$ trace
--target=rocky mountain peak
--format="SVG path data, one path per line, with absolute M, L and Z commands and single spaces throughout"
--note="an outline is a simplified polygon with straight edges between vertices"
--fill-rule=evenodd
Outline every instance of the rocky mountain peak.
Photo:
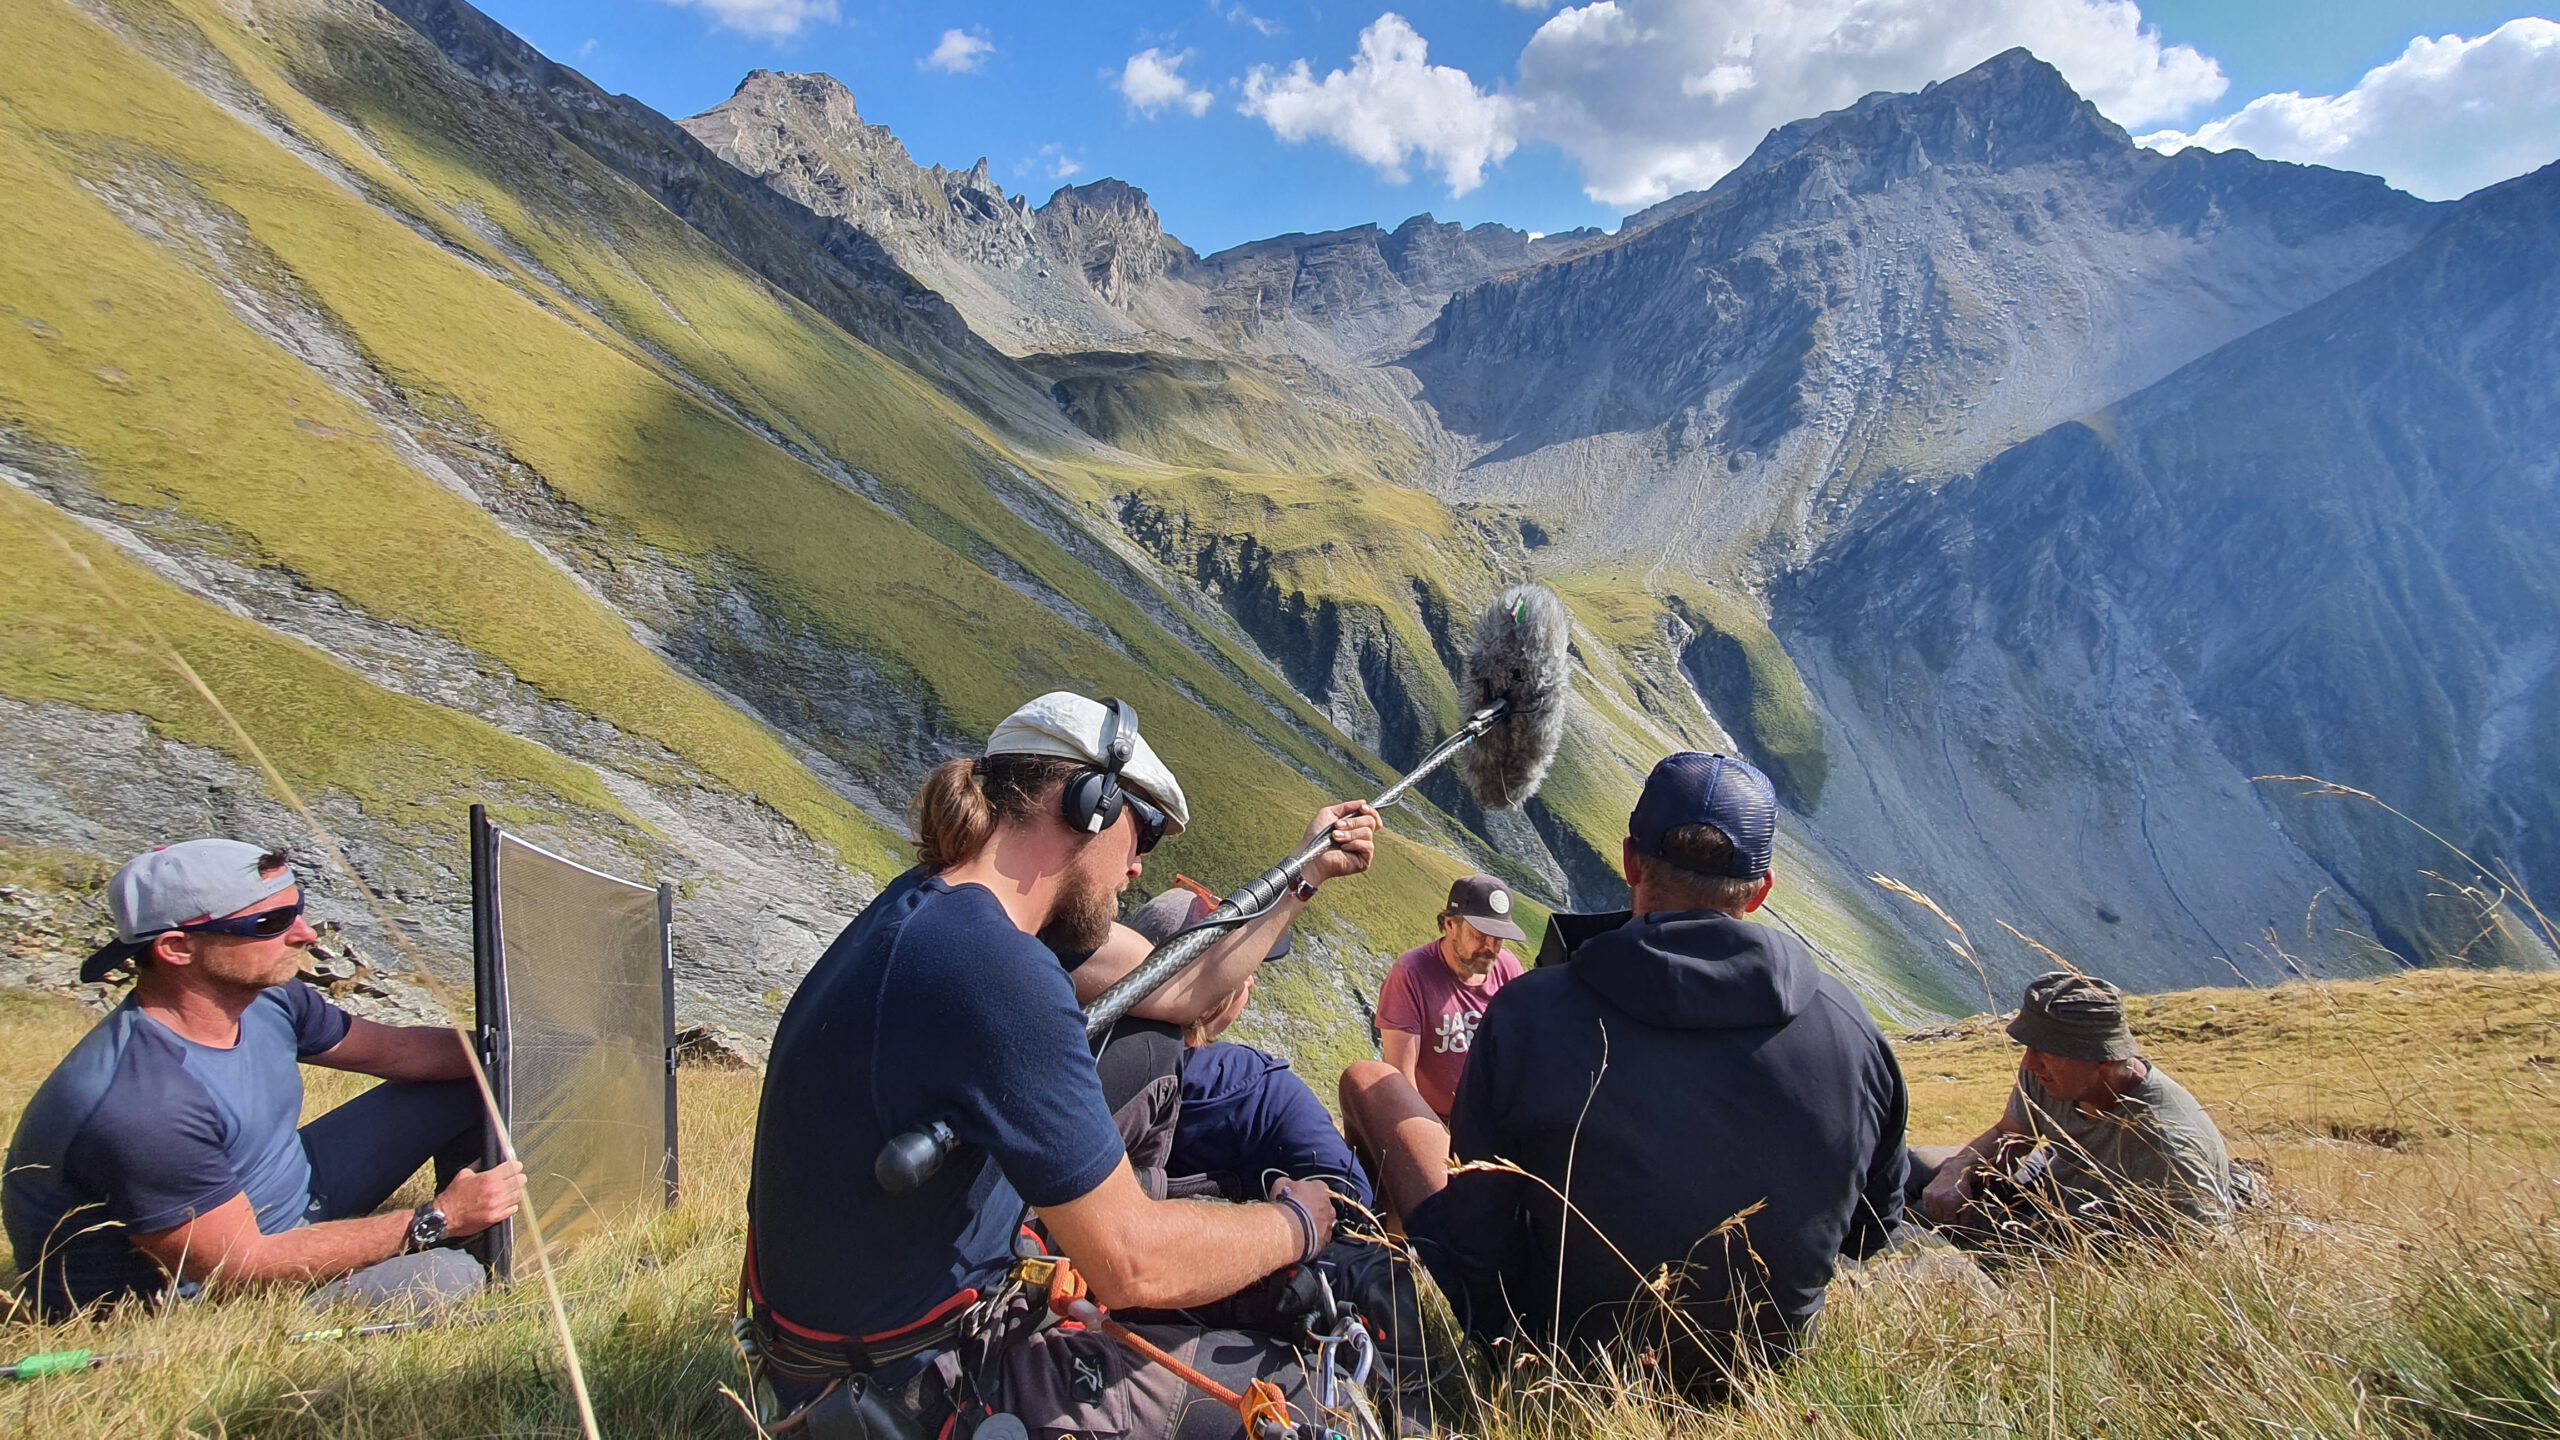
M 954 195 L 968 194 L 1009 206 L 1013 203 L 1001 184 L 993 179 L 989 160 L 982 156 L 968 170 L 952 171 L 938 165 L 930 167 L 927 173 Z
M 2130 150 L 2131 137 L 2077 93 L 2058 70 L 2022 47 L 2008 50 L 1948 80 L 1937 82 L 1912 95 L 1850 107 L 1832 128 L 1844 141 L 1871 147 L 1909 136 L 1924 144 L 1937 164 L 1972 162 L 2003 168 Z
M 1813 150 L 1833 160 L 1879 166 L 1887 177 L 1936 164 L 1971 162 L 2010 168 L 2069 155 L 2092 157 L 2132 150 L 2131 138 L 2075 92 L 2059 71 L 2024 47 L 2013 47 L 1954 77 L 1913 92 L 1873 92 L 1844 107 L 1787 123 L 1772 130 L 1744 161 L 1705 190 L 1677 195 L 1628 217 L 1618 232 L 1624 238 L 1668 223 L 1747 187 L 1755 178 Z
M 1061 187 L 1039 208 L 1042 213 L 1053 211 L 1092 214 L 1114 213 L 1131 217 L 1143 217 L 1146 222 L 1160 226 L 1160 221 L 1145 190 L 1116 178 L 1106 177 L 1083 185 Z
M 1749 158 L 1703 196 L 1677 197 L 1631 220 L 1631 229 L 1675 215 L 1806 153 L 1900 173 L 1933 165 L 1970 164 L 2010 169 L 2062 159 L 2099 157 L 2132 151 L 2131 137 L 2073 89 L 2060 71 L 2021 46 L 1999 54 L 1958 75 L 1911 93 L 1876 92 L 1840 109 L 1784 125 L 1771 132 Z
M 852 92 L 837 78 L 823 73 L 794 73 L 757 69 L 749 72 L 727 101 L 679 123 L 724 159 L 752 174 L 768 176 L 778 169 L 858 162 L 852 168 L 868 172 L 913 170 L 914 164 L 904 147 L 888 129 L 863 120 Z
M 1137 289 L 1191 259 L 1189 250 L 1165 235 L 1160 218 L 1143 190 L 1109 177 L 1085 185 L 1062 187 L 1032 214 L 1032 221 L 1049 253 L 1075 268 L 1104 300 L 1115 305 L 1128 303 Z
M 728 100 L 705 114 L 740 108 L 771 114 L 789 110 L 815 118 L 822 128 L 839 132 L 866 124 L 859 113 L 854 94 L 837 77 L 821 72 L 783 72 L 758 68 L 748 72 Z

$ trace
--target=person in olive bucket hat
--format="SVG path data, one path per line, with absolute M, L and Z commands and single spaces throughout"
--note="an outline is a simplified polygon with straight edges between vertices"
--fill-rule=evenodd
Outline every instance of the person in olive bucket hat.
M 2231 1160 L 2218 1128 L 2190 1093 L 2140 1053 L 2127 1021 L 2122 993 L 2113 983 L 2070 971 L 2053 971 L 2033 980 L 2006 1032 L 2026 1049 L 2005 1112 L 1993 1126 L 1963 1147 L 1912 1147 L 1908 1207 L 1955 1241 L 1973 1248 L 2060 1242 L 2077 1234 L 2173 1232 L 2187 1224 L 2226 1224 L 2235 1204 Z

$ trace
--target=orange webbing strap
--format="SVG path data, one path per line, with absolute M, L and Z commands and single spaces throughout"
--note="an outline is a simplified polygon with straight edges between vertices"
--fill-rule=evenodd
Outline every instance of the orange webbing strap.
M 1295 1434 L 1295 1422 L 1282 1391 L 1269 1380 L 1256 1378 L 1240 1393 L 1200 1371 L 1105 1314 L 1101 1306 L 1091 1299 L 1085 1281 L 1065 1257 L 1047 1257 L 1024 1263 L 1023 1278 L 1036 1284 L 1041 1278 L 1032 1267 L 1049 1266 L 1046 1281 L 1052 1313 L 1108 1335 L 1134 1353 L 1162 1367 L 1208 1397 L 1238 1414 L 1248 1436 L 1266 1440 Z

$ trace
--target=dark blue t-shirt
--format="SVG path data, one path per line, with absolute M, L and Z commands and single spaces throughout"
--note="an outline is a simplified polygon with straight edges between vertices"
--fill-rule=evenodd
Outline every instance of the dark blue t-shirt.
M 774 1037 L 761 1100 L 748 1205 L 755 1265 L 765 1303 L 795 1326 L 852 1336 L 901 1327 L 964 1288 L 986 1288 L 1007 1266 L 1023 1206 L 1057 1206 L 1092 1192 L 1127 1156 L 1105 1103 L 1070 979 L 1053 953 L 1015 927 L 989 891 L 911 870 L 894 881 L 830 947 L 794 994 Z M 890 1195 L 873 1179 L 874 1160 L 889 1137 L 935 1119 L 948 1120 L 961 1143 L 935 1177 L 908 1194 Z
M 1266 1171 L 1300 1179 L 1321 1179 L 1372 1209 L 1375 1202 L 1368 1178 L 1315 1093 L 1283 1060 L 1244 1044 L 1220 1041 L 1188 1050 L 1182 1060 L 1180 1113 L 1165 1171 L 1174 1177 L 1209 1175 L 1229 1199 L 1262 1199 L 1267 1192 Z
M 129 1243 L 128 1234 L 174 1228 L 245 1193 L 264 1233 L 276 1233 L 303 1223 L 312 1173 L 298 1133 L 303 1094 L 299 1063 L 343 1041 L 351 1019 L 298 979 L 263 992 L 242 1014 L 238 1042 L 222 1050 L 186 1039 L 146 1015 L 128 998 L 73 1047 L 29 1101 L 9 1149 L 0 1202 L 21 1282 L 45 1315 L 166 1286 L 166 1273 Z

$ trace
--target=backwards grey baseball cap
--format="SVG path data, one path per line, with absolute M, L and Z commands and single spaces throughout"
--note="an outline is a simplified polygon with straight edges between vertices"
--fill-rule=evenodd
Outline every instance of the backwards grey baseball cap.
M 991 757 L 1010 753 L 1052 756 L 1100 766 L 1106 763 L 1105 747 L 1112 711 L 1102 703 L 1072 692 L 1053 691 L 1029 701 L 995 727 L 982 754 Z M 1164 812 L 1169 820 L 1167 837 L 1184 832 L 1189 820 L 1188 804 L 1179 783 L 1143 736 L 1132 734 L 1131 754 L 1120 770 L 1121 782 Z
M 158 934 L 239 911 L 298 883 L 289 865 L 262 871 L 259 862 L 271 852 L 237 840 L 206 838 L 160 847 L 128 861 L 111 880 L 106 897 L 117 938 L 90 955 L 82 964 L 79 978 L 85 983 L 103 982 L 118 969 L 125 968 Z
M 1178 876 L 1177 883 L 1136 910 L 1123 922 L 1155 946 L 1161 946 L 1176 933 L 1206 917 L 1215 906 L 1207 895 L 1186 887 L 1192 883 Z M 1277 960 L 1287 957 L 1293 950 L 1293 929 L 1284 929 L 1264 959 Z

